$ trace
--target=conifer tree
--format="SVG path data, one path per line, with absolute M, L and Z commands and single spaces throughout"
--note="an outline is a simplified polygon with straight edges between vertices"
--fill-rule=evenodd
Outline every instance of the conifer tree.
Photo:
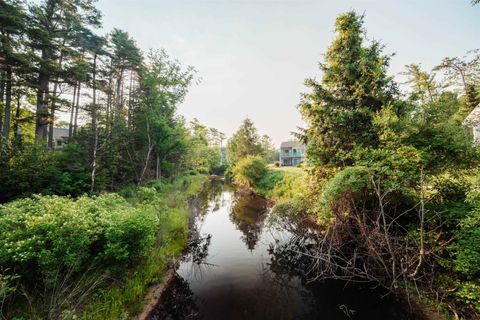
M 321 82 L 311 79 L 306 79 L 306 85 L 312 91 L 304 95 L 299 108 L 308 125 L 302 138 L 308 142 L 308 158 L 315 165 L 329 165 L 338 166 L 347 165 L 352 162 L 351 153 L 356 146 L 376 146 L 378 139 L 372 127 L 372 119 L 375 113 L 384 107 L 392 103 L 397 90 L 391 78 L 386 74 L 390 58 L 382 53 L 383 47 L 380 43 L 373 41 L 367 45 L 365 33 L 363 26 L 363 16 L 352 11 L 341 15 L 337 19 L 335 25 L 336 37 L 326 53 L 324 62 L 319 64 L 323 75 Z

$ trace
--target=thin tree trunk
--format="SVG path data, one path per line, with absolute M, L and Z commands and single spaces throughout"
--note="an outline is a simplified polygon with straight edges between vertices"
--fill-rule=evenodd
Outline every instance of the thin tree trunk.
M 21 93 L 19 92 L 17 92 L 16 99 L 16 104 L 17 104 L 15 116 L 13 129 L 14 133 L 14 140 L 18 142 L 20 142 L 18 139 L 20 138 L 19 131 L 18 133 L 19 127 L 19 123 L 21 107 L 20 105 Z
M 0 70 L 0 106 L 3 105 L 4 101 L 5 83 L 5 75 L 4 71 Z M 3 128 L 3 112 L 0 112 L 0 128 Z M 2 111 L 1 109 L 0 111 Z
M 92 160 L 91 183 L 91 192 L 93 192 L 95 188 L 96 161 L 97 156 L 98 138 L 98 118 L 96 100 L 96 67 L 97 55 L 95 52 L 93 63 L 93 80 L 92 84 L 93 94 L 92 109 L 93 107 L 92 114 L 92 118 L 93 140 Z
M 48 122 L 48 107 L 47 107 L 49 91 L 49 75 L 45 69 L 41 68 L 39 73 L 37 94 L 36 115 L 35 140 L 37 143 L 44 142 L 47 134 Z M 47 60 L 49 56 L 47 49 L 42 49 L 42 55 L 41 57 L 43 61 Z
M 115 113 L 117 117 L 120 116 L 120 111 L 122 103 L 121 102 L 121 87 L 123 75 L 123 70 L 121 70 L 119 71 L 119 75 L 117 78 L 116 88 L 115 107 Z
M 53 92 L 53 96 L 51 108 L 48 137 L 48 147 L 53 150 L 54 146 L 53 135 L 55 118 L 56 104 L 56 98 L 58 86 L 59 77 L 57 75 L 54 85 Z M 63 59 L 63 51 L 62 51 L 59 58 L 59 67 L 61 70 Z M 65 45 L 65 39 L 62 44 Z
M 76 136 L 77 132 L 77 128 L 78 118 L 80 98 L 81 86 L 81 82 L 79 82 L 77 92 L 76 103 L 74 121 L 73 132 L 73 136 Z
M 128 128 L 131 128 L 132 122 L 132 108 L 131 104 L 132 100 L 131 98 L 133 81 L 133 70 L 131 70 L 130 75 L 129 91 L 128 110 L 128 118 L 127 125 L 128 123 Z
M 113 90 L 112 86 L 113 84 L 113 60 L 111 60 L 110 67 L 109 81 L 108 88 L 107 104 L 106 119 L 106 131 L 108 135 L 110 135 L 111 123 L 112 106 Z
M 5 102 L 5 115 L 3 125 L 3 137 L 4 137 L 7 142 L 9 138 L 10 129 L 11 107 L 12 84 L 12 70 L 11 66 L 7 66 L 6 71 L 6 81 Z
M 156 155 L 156 179 L 159 180 L 161 176 L 160 159 L 158 152 Z
M 74 89 L 72 98 L 71 109 L 70 119 L 69 126 L 69 138 L 72 138 L 73 134 L 73 123 L 75 107 L 75 102 L 77 87 L 77 81 L 74 85 Z
M 146 155 L 145 163 L 140 176 L 138 184 L 140 185 L 143 181 L 144 176 L 148 167 L 150 160 L 151 151 L 153 150 L 153 146 L 152 146 L 150 134 L 148 118 L 146 124 L 147 128 L 148 146 L 147 157 Z

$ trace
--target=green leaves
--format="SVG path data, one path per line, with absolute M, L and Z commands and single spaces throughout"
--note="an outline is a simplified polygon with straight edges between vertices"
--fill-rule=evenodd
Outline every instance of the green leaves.
M 81 197 L 76 201 L 70 198 L 54 196 L 40 196 L 14 201 L 0 207 L 0 264 L 22 274 L 36 274 L 35 278 L 45 278 L 53 284 L 59 273 L 77 272 L 88 268 L 94 263 L 117 270 L 121 270 L 140 257 L 154 241 L 159 222 L 156 210 L 147 206 L 133 207 L 121 197 L 115 194 L 108 194 L 97 197 Z
M 227 151 L 228 149 L 228 157 L 231 164 L 234 165 L 241 160 L 248 156 L 258 156 L 263 154 L 264 150 L 262 145 L 262 141 L 254 124 L 252 120 L 247 117 L 242 123 L 239 129 L 235 132 L 233 136 L 228 142 Z
M 266 175 L 267 171 L 266 163 L 260 156 L 256 156 L 248 155 L 243 159 L 238 161 L 233 168 L 234 182 L 239 185 L 245 187 L 250 188 L 254 188 L 259 181 Z
M 299 107 L 308 124 L 306 132 L 306 139 L 310 146 L 308 150 L 309 159 L 315 166 L 328 165 L 342 166 L 352 164 L 352 159 L 349 154 L 356 146 L 375 146 L 378 141 L 378 137 L 372 126 L 372 120 L 376 112 L 393 101 L 393 97 L 396 93 L 396 87 L 391 78 L 386 73 L 390 57 L 382 55 L 383 47 L 377 42 L 373 42 L 368 46 L 364 45 L 365 35 L 363 28 L 363 17 L 353 12 L 348 12 L 338 17 L 336 23 L 336 32 L 337 36 L 329 48 L 325 57 L 325 61 L 319 65 L 324 75 L 320 83 L 310 79 L 306 83 L 313 91 L 304 95 Z

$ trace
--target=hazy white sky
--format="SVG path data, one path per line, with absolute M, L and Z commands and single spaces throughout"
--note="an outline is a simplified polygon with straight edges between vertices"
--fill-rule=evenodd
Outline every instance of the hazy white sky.
M 446 56 L 463 56 L 468 50 L 480 48 L 480 6 L 472 7 L 469 0 L 337 0 L 333 1 L 281 0 L 219 0 L 215 1 L 149 0 L 99 0 L 99 6 L 104 15 L 104 26 L 105 33 L 115 27 L 129 31 L 142 49 L 162 48 L 185 65 L 193 65 L 202 79 L 200 84 L 192 87 L 185 102 L 179 107 L 179 113 L 189 120 L 196 118 L 205 125 L 219 129 L 230 136 L 247 115 L 253 120 L 261 133 L 270 135 L 276 144 L 291 138 L 290 133 L 303 124 L 297 108 L 300 93 L 305 91 L 303 84 L 304 78 L 320 76 L 317 66 L 333 37 L 334 21 L 338 14 L 351 9 L 366 13 L 365 24 L 369 37 L 382 41 L 386 46 L 386 53 L 396 53 L 391 64 L 391 73 L 396 74 L 402 71 L 405 64 L 420 63 L 429 69 Z

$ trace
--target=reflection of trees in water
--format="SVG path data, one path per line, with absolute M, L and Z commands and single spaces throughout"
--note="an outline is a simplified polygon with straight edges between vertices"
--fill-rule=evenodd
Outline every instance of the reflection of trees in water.
M 230 219 L 243 234 L 242 239 L 249 250 L 254 250 L 260 237 L 267 211 L 267 202 L 263 199 L 254 196 L 235 194 L 230 212 Z
M 261 275 L 261 279 L 253 289 L 249 293 L 251 297 L 250 302 L 250 306 L 252 319 L 318 319 L 318 314 L 312 314 L 313 299 L 312 301 L 309 290 L 305 288 L 301 280 L 297 277 L 292 276 L 288 274 L 279 274 L 273 273 L 268 265 L 262 265 Z
M 205 268 L 209 266 L 206 262 L 206 260 L 212 236 L 209 234 L 203 236 L 200 232 L 201 226 L 207 214 L 217 210 L 222 206 L 224 185 L 223 181 L 219 180 L 210 180 L 205 183 L 197 196 L 193 198 L 190 204 L 191 214 L 189 224 L 189 236 L 186 255 L 183 257 L 184 262 L 189 263 L 189 275 L 195 278 L 201 278 Z
M 209 211 L 210 208 L 213 211 L 217 211 L 222 205 L 222 192 L 224 188 L 224 183 L 220 180 L 210 180 L 204 184 L 201 190 L 198 195 L 193 198 L 191 202 L 191 208 L 194 214 L 192 216 L 196 219 L 202 220 Z
M 317 258 L 317 253 L 322 243 L 321 234 L 298 222 L 295 218 L 283 217 L 276 217 L 275 224 L 288 231 L 291 235 L 286 241 L 270 245 L 269 252 L 270 256 L 269 269 L 273 274 L 273 278 L 287 284 L 290 279 L 300 280 L 304 287 L 308 289 L 315 300 L 314 304 L 316 310 L 322 310 L 322 315 L 327 319 L 391 319 L 399 320 L 424 319 L 417 314 L 413 314 L 413 312 L 393 295 L 386 295 L 386 291 L 376 287 L 376 283 L 365 283 L 359 278 L 359 282 L 338 280 L 331 278 L 320 278 L 319 273 L 322 268 L 322 261 Z M 324 280 L 315 280 L 319 278 Z
M 188 266 L 188 276 L 197 279 L 201 279 L 203 275 L 207 269 L 212 266 L 206 262 L 208 255 L 208 251 L 210 244 L 212 236 L 209 234 L 205 236 L 201 236 L 197 228 L 195 227 L 191 229 L 190 234 L 187 254 L 184 258 L 185 265 Z
M 177 275 L 176 276 L 172 283 L 172 284 L 164 294 L 164 298 L 161 304 L 157 308 L 154 315 L 151 318 L 151 320 L 195 320 L 200 319 L 199 312 L 196 301 L 196 299 L 187 282 Z
M 302 225 L 290 217 L 280 216 L 274 216 L 275 221 L 274 223 L 276 227 L 287 231 L 290 235 L 286 241 L 280 243 L 270 244 L 269 253 L 271 257 L 270 264 L 270 269 L 275 273 L 281 275 L 287 274 L 293 276 L 297 276 L 303 279 L 310 279 L 314 274 L 318 267 L 318 260 L 314 259 L 316 247 L 319 242 L 320 235 L 315 231 L 307 227 Z

